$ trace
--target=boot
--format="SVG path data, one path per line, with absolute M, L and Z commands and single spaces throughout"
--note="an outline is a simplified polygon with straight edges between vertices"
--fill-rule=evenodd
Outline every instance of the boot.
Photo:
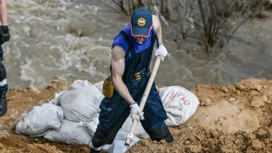
M 7 110 L 7 103 L 6 96 L 5 95 L 1 95 L 0 98 L 0 116 L 4 116 L 6 114 Z
M 100 153 L 100 151 L 97 151 L 92 148 L 91 147 L 90 153 Z

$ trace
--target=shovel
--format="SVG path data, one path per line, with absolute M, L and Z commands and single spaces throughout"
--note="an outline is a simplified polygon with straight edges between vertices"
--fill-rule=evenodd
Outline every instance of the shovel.
M 147 85 L 142 98 L 140 104 L 140 108 L 142 112 L 145 105 L 147 99 L 151 88 L 158 70 L 160 63 L 161 59 L 162 58 L 158 57 L 157 58 L 150 77 L 148 81 Z M 139 116 L 136 116 L 133 120 L 133 122 L 129 133 L 126 139 L 125 143 L 125 147 L 124 152 L 128 151 L 126 150 L 128 149 L 133 137 L 133 134 L 136 128 L 139 121 Z

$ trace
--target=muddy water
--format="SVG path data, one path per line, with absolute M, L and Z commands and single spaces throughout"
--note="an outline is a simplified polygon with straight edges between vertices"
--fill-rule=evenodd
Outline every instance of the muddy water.
M 19 1 L 13 0 L 8 1 L 11 40 L 4 45 L 4 60 L 8 73 L 8 79 L 10 88 L 30 86 L 46 86 L 56 76 L 67 81 L 72 81 L 78 79 L 86 79 L 90 81 L 96 81 L 105 79 L 109 73 L 109 65 L 111 53 L 110 49 L 112 40 L 117 33 L 129 23 L 129 17 L 117 12 L 106 6 L 96 1 L 82 0 L 73 0 L 73 1 L 61 0 L 54 1 L 34 0 L 30 1 L 24 0 Z M 165 39 L 164 42 L 169 52 L 169 56 L 161 64 L 156 80 L 157 84 L 161 84 L 166 86 L 175 85 L 180 85 L 190 89 L 197 84 L 232 84 L 240 80 L 250 78 L 261 78 L 272 79 L 272 74 L 269 72 L 272 66 L 271 59 L 272 55 L 271 46 L 271 30 L 272 20 L 269 18 L 263 21 L 254 20 L 247 23 L 238 31 L 235 39 L 229 43 L 219 55 L 209 57 L 199 54 L 198 56 L 187 54 L 184 49 L 176 49 L 171 41 Z M 163 32 L 167 33 L 167 27 L 165 27 Z M 196 50 L 200 49 L 196 46 Z M 271 15 L 271 12 L 266 12 Z

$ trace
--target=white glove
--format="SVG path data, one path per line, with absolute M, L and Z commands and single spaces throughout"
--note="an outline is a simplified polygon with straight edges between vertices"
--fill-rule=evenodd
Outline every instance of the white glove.
M 130 105 L 131 110 L 130 113 L 130 114 L 133 121 L 135 117 L 138 116 L 139 116 L 140 120 L 144 120 L 143 112 L 141 112 L 141 110 L 137 103 L 136 102 Z
M 161 45 L 160 43 L 159 48 L 158 47 L 155 51 L 155 56 L 160 56 L 162 60 L 163 61 L 165 57 L 168 53 L 168 52 L 164 45 L 162 43 Z

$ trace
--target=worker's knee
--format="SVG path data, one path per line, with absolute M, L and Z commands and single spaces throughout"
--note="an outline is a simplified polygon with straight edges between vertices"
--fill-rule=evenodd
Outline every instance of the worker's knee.
M 146 130 L 152 140 L 161 141 L 161 140 L 165 140 L 167 142 L 172 142 L 174 140 L 173 137 L 168 128 L 165 124 L 162 124 L 161 126 L 154 128 L 153 128 Z
M 112 130 L 106 130 L 102 128 L 98 125 L 95 133 L 93 138 L 92 139 L 92 143 L 95 148 L 99 147 L 106 144 L 111 144 L 113 141 L 118 131 L 116 130 L 110 129 Z
M 94 134 L 93 138 L 92 139 L 92 145 L 96 148 L 100 147 L 100 146 L 104 145 L 104 141 L 106 137 L 106 132 L 98 125 L 95 133 Z

